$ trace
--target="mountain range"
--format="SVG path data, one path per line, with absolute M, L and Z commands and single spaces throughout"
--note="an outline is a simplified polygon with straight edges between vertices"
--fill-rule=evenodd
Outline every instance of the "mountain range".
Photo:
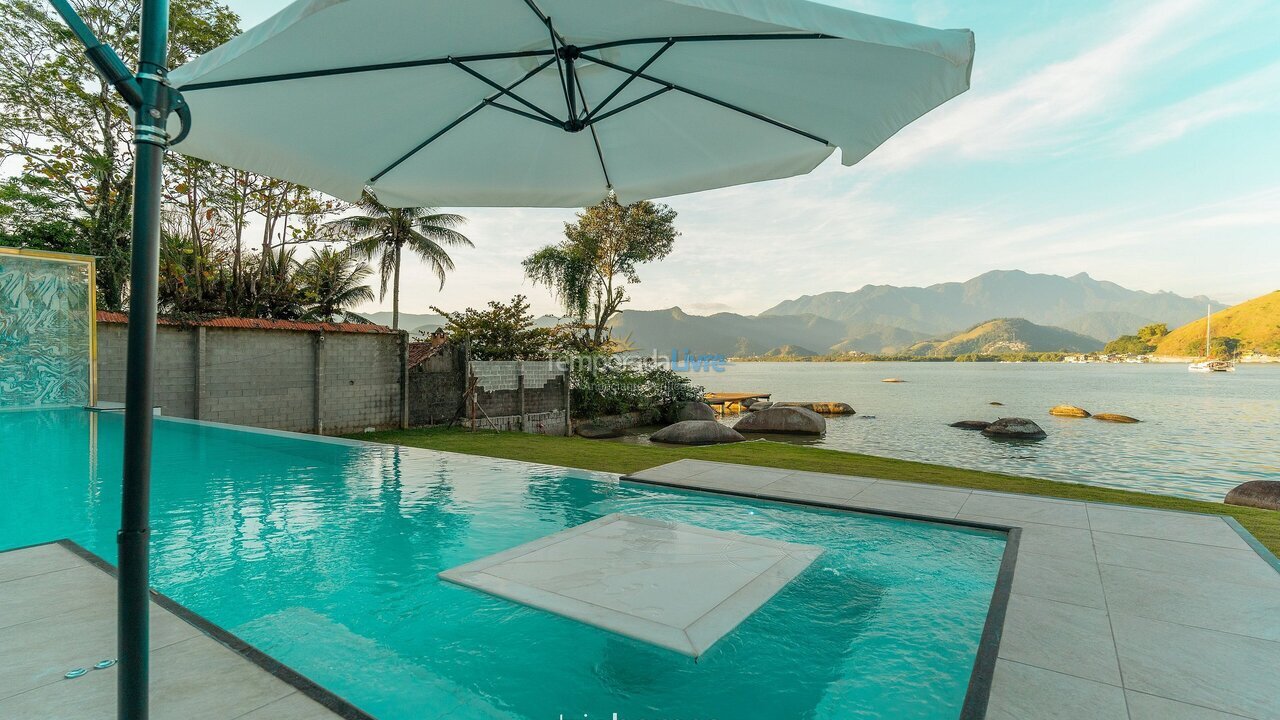
M 1084 273 L 1068 277 L 1012 271 L 991 271 L 964 282 L 948 282 L 920 288 L 870 284 L 852 292 L 829 292 L 783 301 L 757 316 L 723 313 L 706 316 L 690 315 L 677 308 L 647 311 L 625 310 L 612 320 L 613 336 L 638 349 L 681 349 L 738 356 L 761 355 L 789 345 L 823 354 L 854 352 L 881 354 L 945 354 L 952 349 L 974 345 L 956 336 L 976 333 L 970 340 L 986 337 L 986 343 L 1010 343 L 1031 352 L 1063 350 L 1082 351 L 1098 349 L 1104 342 L 1148 324 L 1162 322 L 1174 328 L 1203 315 L 1207 305 L 1217 311 L 1227 307 L 1202 296 L 1188 298 L 1171 293 L 1135 291 L 1110 282 L 1096 280 Z M 999 327 L 980 327 L 993 319 L 1004 319 Z

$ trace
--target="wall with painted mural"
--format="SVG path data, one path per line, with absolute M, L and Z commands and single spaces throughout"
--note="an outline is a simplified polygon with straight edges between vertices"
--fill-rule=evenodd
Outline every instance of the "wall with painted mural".
M 84 406 L 92 401 L 94 322 L 95 308 L 92 258 L 0 248 L 0 409 L 58 406 Z

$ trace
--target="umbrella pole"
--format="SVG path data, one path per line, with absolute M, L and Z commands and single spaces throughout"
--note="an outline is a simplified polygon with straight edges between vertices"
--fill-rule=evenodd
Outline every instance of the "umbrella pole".
M 137 73 L 130 73 L 116 53 L 97 39 L 67 0 L 49 0 L 86 49 L 86 55 L 105 82 L 114 87 L 134 111 L 135 152 L 130 285 L 121 522 L 118 534 L 118 660 L 117 715 L 122 720 L 147 720 L 149 675 L 149 521 L 154 355 L 164 154 L 169 141 L 166 128 L 170 113 L 178 110 L 187 128 L 190 121 L 179 95 L 166 84 L 169 10 L 169 0 L 141 0 L 140 43 Z
M 165 80 L 168 37 L 168 0 L 142 0 L 137 81 L 142 99 L 135 118 L 136 160 L 134 174 L 131 261 L 121 526 L 118 536 L 118 586 L 119 618 L 118 648 L 121 671 L 118 677 L 118 717 L 122 720 L 145 720 L 148 716 L 149 654 L 149 518 L 153 404 L 153 379 L 157 305 L 157 289 L 164 155 L 167 142 L 165 127 L 170 111 L 171 95 Z

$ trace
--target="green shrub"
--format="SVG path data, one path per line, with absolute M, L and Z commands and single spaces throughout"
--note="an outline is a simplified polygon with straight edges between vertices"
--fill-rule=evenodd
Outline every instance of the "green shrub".
M 640 411 L 657 414 L 663 420 L 672 420 L 677 403 L 689 401 L 701 401 L 705 389 L 695 385 L 687 378 L 650 358 L 628 359 L 605 355 L 579 355 L 571 361 L 572 408 L 575 416 L 586 418 Z

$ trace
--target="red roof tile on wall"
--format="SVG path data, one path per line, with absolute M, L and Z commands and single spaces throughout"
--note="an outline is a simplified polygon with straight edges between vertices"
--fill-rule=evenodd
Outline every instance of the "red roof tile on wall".
M 382 325 L 358 323 L 301 322 L 297 321 L 231 317 L 191 320 L 157 317 L 157 325 L 191 327 L 206 327 L 317 332 L 315 331 L 378 334 L 389 334 L 395 332 L 388 327 Z M 128 318 L 125 313 L 105 311 L 98 311 L 98 323 L 108 323 L 127 324 Z

